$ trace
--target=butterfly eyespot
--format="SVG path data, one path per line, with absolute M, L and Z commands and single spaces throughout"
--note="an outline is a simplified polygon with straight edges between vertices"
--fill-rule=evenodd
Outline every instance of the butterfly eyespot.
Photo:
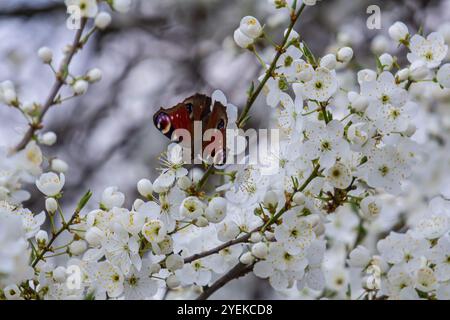
M 160 112 L 155 119 L 155 125 L 163 134 L 167 134 L 170 131 L 171 127 L 171 123 L 170 116 L 167 114 L 163 112 Z
M 222 129 L 225 127 L 225 121 L 222 119 L 221 118 L 217 125 L 217 129 L 221 130 Z

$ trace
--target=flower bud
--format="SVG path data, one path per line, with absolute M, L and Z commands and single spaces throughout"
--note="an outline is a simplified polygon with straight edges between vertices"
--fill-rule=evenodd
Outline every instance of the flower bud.
M 242 255 L 241 256 L 239 259 L 242 264 L 248 265 L 254 262 L 254 258 L 251 252 L 247 252 Z
M 101 203 L 104 207 L 108 209 L 112 209 L 114 207 L 121 207 L 125 201 L 125 197 L 123 193 L 119 192 L 117 187 L 109 187 L 104 190 L 104 191 L 101 198 Z
M 143 205 L 145 202 L 141 199 L 137 199 L 133 202 L 133 206 L 134 210 L 138 210 L 142 204 Z
M 36 104 L 27 102 L 28 103 L 23 103 L 20 107 L 20 108 L 24 113 L 29 114 L 33 113 L 33 112 L 37 111 Z
M 265 259 L 267 257 L 268 253 L 268 248 L 267 244 L 263 243 L 264 242 L 260 242 L 253 245 L 251 250 L 254 257 L 261 259 Z
M 166 264 L 166 268 L 171 272 L 183 268 L 184 264 L 184 260 L 180 255 L 176 254 L 172 254 L 167 257 L 165 262 Z
M 239 29 L 243 34 L 250 38 L 255 39 L 259 37 L 260 36 L 262 32 L 262 28 L 258 20 L 254 17 L 250 16 L 246 16 L 241 19 Z
M 151 274 L 155 274 L 160 272 L 161 268 L 161 267 L 159 263 L 154 263 L 150 265 L 148 270 L 149 270 L 150 275 Z
M 87 90 L 89 85 L 87 81 L 83 80 L 77 80 L 72 86 L 73 92 L 77 95 L 81 95 L 85 94 Z
M 87 247 L 87 245 L 85 241 L 83 240 L 79 240 L 72 242 L 69 246 L 69 252 L 73 255 L 77 256 L 80 255 L 86 251 Z
M 404 23 L 398 21 L 393 24 L 393 25 L 389 27 L 388 32 L 390 37 L 395 41 L 399 42 L 406 39 L 409 33 L 408 28 Z
M 191 180 L 194 184 L 197 184 L 202 178 L 204 174 L 204 172 L 202 169 L 195 167 L 189 171 L 189 176 Z
M 88 71 L 86 75 L 86 80 L 91 83 L 97 82 L 101 80 L 102 76 L 102 71 L 98 68 L 93 68 Z
M 274 233 L 269 231 L 265 231 L 264 234 L 265 238 L 269 241 L 271 241 L 275 239 L 275 237 Z
M 105 235 L 103 231 L 97 227 L 93 226 L 87 230 L 85 235 L 85 239 L 89 244 L 90 246 L 95 247 L 99 246 L 101 243 Z
M 38 55 L 39 57 L 43 63 L 47 64 L 51 63 L 51 62 L 53 58 L 53 54 L 51 49 L 47 47 L 41 47 L 38 51 Z
M 227 212 L 227 200 L 221 197 L 216 197 L 212 199 L 211 199 L 206 210 L 205 211 L 205 216 L 208 221 L 214 223 L 218 223 L 222 221 L 225 217 Z
M 113 0 L 112 3 L 113 9 L 118 12 L 123 13 L 125 13 L 129 11 L 131 6 L 131 0 Z
M 45 133 L 39 137 L 39 142 L 42 144 L 50 146 L 56 143 L 57 139 L 57 137 L 55 133 L 50 131 Z
M 48 235 L 46 231 L 42 230 L 41 230 L 36 234 L 35 238 L 39 248 L 43 248 L 47 245 L 48 241 Z
M 169 289 L 173 289 L 177 288 L 180 284 L 180 282 L 176 276 L 174 275 L 169 275 L 166 280 L 166 284 Z
M 7 89 L 3 91 L 3 100 L 4 100 L 6 104 L 11 105 L 17 102 L 17 95 L 15 90 L 13 89 Z
M 137 188 L 140 195 L 148 199 L 152 198 L 153 190 L 153 186 L 150 180 L 146 179 L 141 179 L 137 184 Z
M 66 268 L 63 267 L 63 266 L 59 266 L 52 271 L 52 276 L 55 281 L 61 283 L 65 281 L 66 279 Z
M 335 69 L 336 67 L 337 62 L 336 55 L 332 54 L 328 54 L 321 58 L 320 62 L 320 66 L 328 69 L 331 70 Z
M 347 63 L 351 60 L 353 56 L 353 52 L 352 48 L 348 47 L 342 47 L 337 53 L 336 57 L 338 61 L 343 63 Z
M 50 197 L 51 198 L 47 198 L 45 202 L 46 211 L 51 214 L 55 213 L 58 207 L 57 201 L 55 199 Z
M 253 43 L 254 40 L 243 33 L 240 29 L 236 29 L 233 36 L 234 40 L 238 46 L 244 49 L 248 49 Z
M 261 233 L 257 232 L 253 232 L 250 237 L 249 240 L 249 241 L 253 243 L 257 243 L 261 241 L 262 240 L 262 236 Z
M 385 53 L 379 57 L 379 60 L 381 64 L 382 65 L 384 70 L 389 70 L 392 68 L 394 61 L 394 59 L 391 54 Z
M 272 191 L 267 191 L 264 196 L 263 201 L 263 205 L 266 207 L 276 207 L 278 203 L 278 196 L 276 192 Z
M 293 196 L 293 198 L 292 199 L 295 204 L 300 205 L 304 205 L 306 201 L 306 196 L 301 192 L 296 192 Z
M 99 12 L 95 19 L 95 26 L 99 29 L 104 29 L 110 25 L 112 19 L 110 14 L 107 12 Z
M 69 168 L 67 163 L 64 161 L 60 159 L 56 158 L 51 160 L 51 170 L 59 173 L 63 173 L 67 172 L 68 168 Z
M 402 82 L 408 79 L 409 75 L 409 69 L 407 68 L 406 68 L 399 70 L 396 74 L 396 78 L 398 82 Z
M 359 245 L 356 248 L 350 252 L 348 262 L 351 267 L 365 268 L 368 265 L 371 260 L 371 256 L 369 250 L 364 247 L 365 246 Z
M 355 111 L 360 112 L 364 112 L 367 108 L 369 103 L 368 99 L 364 96 L 357 94 L 359 93 L 353 92 L 349 92 L 348 95 L 349 102 L 351 103 L 351 106 Z

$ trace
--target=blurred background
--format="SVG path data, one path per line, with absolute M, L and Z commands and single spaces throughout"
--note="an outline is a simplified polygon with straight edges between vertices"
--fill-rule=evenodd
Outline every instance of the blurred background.
M 95 66 L 103 70 L 103 81 L 92 85 L 87 94 L 52 108 L 45 118 L 45 128 L 58 134 L 57 144 L 45 151 L 47 155 L 60 157 L 70 165 L 65 189 L 64 204 L 70 206 L 89 188 L 94 191 L 95 202 L 105 187 L 116 185 L 127 195 L 127 202 L 130 206 L 136 196 L 135 182 L 144 177 L 154 179 L 158 173 L 158 155 L 165 150 L 168 140 L 155 129 L 152 122 L 152 115 L 160 106 L 169 107 L 197 92 L 210 95 L 217 88 L 225 93 L 229 101 L 240 107 L 244 104 L 248 85 L 260 75 L 261 69 L 253 55 L 234 46 L 232 35 L 244 15 L 253 15 L 266 25 L 266 31 L 278 42 L 289 21 L 285 11 L 278 12 L 269 0 L 133 0 L 132 10 L 127 14 L 113 16 L 113 23 L 106 31 L 96 34 L 74 60 L 71 73 L 78 75 Z M 323 55 L 337 42 L 352 46 L 356 54 L 355 65 L 375 67 L 374 50 L 383 44 L 383 38 L 392 22 L 400 20 L 408 24 L 413 31 L 422 27 L 427 34 L 445 21 L 450 21 L 450 0 L 359 1 L 349 0 L 323 0 L 302 15 L 296 29 L 316 55 Z M 0 0 L 0 81 L 11 80 L 16 84 L 21 100 L 42 102 L 49 92 L 53 79 L 52 71 L 40 62 L 36 53 L 41 46 L 49 46 L 54 52 L 54 62 L 60 61 L 63 47 L 72 41 L 73 32 L 65 27 L 66 9 L 63 0 Z M 16 110 L 0 105 L 0 146 L 10 146 L 19 140 L 27 124 Z M 247 277 L 248 286 L 231 283 L 214 297 L 229 297 L 229 290 L 233 290 L 233 298 L 276 298 L 266 282 Z M 267 127 L 269 119 L 264 98 L 260 97 L 252 109 L 250 127 Z M 382 30 L 370 30 L 366 27 L 367 7 L 374 3 L 381 7 Z M 29 187 L 32 197 L 25 206 L 40 212 L 45 204 L 36 201 L 33 195 L 37 188 Z

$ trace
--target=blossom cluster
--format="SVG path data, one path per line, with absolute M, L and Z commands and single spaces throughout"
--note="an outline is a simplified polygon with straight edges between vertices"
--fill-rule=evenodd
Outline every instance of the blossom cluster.
M 424 119 L 439 119 L 441 110 L 450 95 L 449 29 L 425 35 L 411 32 L 405 24 L 397 22 L 390 27 L 385 42 L 407 50 L 405 63 L 392 51 L 378 52 L 372 68 L 361 69 L 355 66 L 353 48 L 338 41 L 323 57 L 316 56 L 293 28 L 304 10 L 312 10 L 317 1 L 277 1 L 272 8 L 283 12 L 290 23 L 280 45 L 273 45 L 264 26 L 254 17 L 244 16 L 234 34 L 236 44 L 256 57 L 262 68 L 258 83 L 248 90 L 249 99 L 240 116 L 221 91 L 216 91 L 211 98 L 226 105 L 231 129 L 243 128 L 259 93 L 264 94 L 267 112 L 273 115 L 273 126 L 280 130 L 279 154 L 268 154 L 261 163 L 277 162 L 279 170 L 268 175 L 263 164 L 245 163 L 217 167 L 209 163 L 190 169 L 184 162 L 180 145 L 171 142 L 161 158 L 161 174 L 153 181 L 144 177 L 136 185 L 139 196 L 128 209 L 124 205 L 126 196 L 115 186 L 106 187 L 95 210 L 86 210 L 91 191 L 82 197 L 68 220 L 61 205 L 68 165 L 58 158 L 46 159 L 39 146 L 55 144 L 57 137 L 53 132 L 39 133 L 43 116 L 50 106 L 22 102 L 10 80 L 0 83 L 0 101 L 22 113 L 29 123 L 33 139 L 13 151 L 1 150 L 0 163 L 0 299 L 156 299 L 165 296 L 179 298 L 208 297 L 218 277 L 231 281 L 230 269 L 240 276 L 252 271 L 257 278 L 267 279 L 274 290 L 291 297 L 393 299 L 450 299 L 450 207 L 448 187 L 448 150 L 428 138 L 437 135 L 435 127 L 425 123 Z M 84 19 L 92 22 L 94 31 L 106 28 L 111 21 L 109 13 L 99 10 L 98 1 L 72 0 L 65 3 L 81 7 Z M 65 74 L 61 84 L 72 88 L 74 97 L 84 94 L 91 84 L 102 79 L 101 71 L 95 67 L 79 77 Z M 44 197 L 45 211 L 35 214 L 22 205 L 30 196 L 26 189 L 34 184 Z M 421 190 L 421 184 L 429 183 L 433 163 L 432 154 L 447 165 L 441 169 L 443 182 L 435 189 Z M 45 46 L 38 51 L 40 61 L 53 67 L 53 52 Z M 116 11 L 127 12 L 130 1 L 105 1 Z M 423 207 L 423 197 L 432 198 L 429 209 Z M 212 184 L 209 176 L 219 176 L 222 183 Z M 50 104 L 61 104 L 65 99 L 55 96 Z M 68 58 L 78 50 L 73 47 L 66 52 Z M 447 141 L 448 132 L 440 132 L 440 139 Z M 349 278 L 355 268 L 358 275 L 357 280 Z M 67 69 L 70 59 L 66 58 L 62 70 Z M 60 243 L 62 233 L 68 237 Z M 50 230 L 43 226 L 49 220 Z

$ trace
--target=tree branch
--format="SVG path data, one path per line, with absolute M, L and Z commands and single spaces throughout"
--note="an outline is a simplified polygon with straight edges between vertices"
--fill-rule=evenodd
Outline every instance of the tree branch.
M 292 15 L 290 24 L 285 34 L 282 44 L 278 46 L 276 54 L 269 68 L 268 68 L 264 77 L 256 89 L 252 92 L 247 101 L 246 105 L 237 122 L 238 127 L 241 128 L 244 126 L 246 119 L 251 107 L 254 103 L 270 77 L 272 77 L 279 59 L 284 52 L 286 48 L 285 47 L 287 43 L 292 30 L 299 17 L 305 8 L 305 4 L 302 4 L 298 11 Z
M 184 263 L 190 263 L 194 261 L 210 255 L 215 254 L 226 248 L 227 248 L 233 245 L 245 242 L 249 239 L 252 233 L 257 232 L 264 226 L 261 226 L 256 228 L 242 236 L 233 240 L 231 240 L 220 245 L 210 250 L 208 250 L 198 254 L 195 254 L 184 259 Z
M 67 70 L 72 59 L 75 54 L 79 49 L 82 43 L 80 42 L 83 31 L 86 25 L 87 19 L 83 17 L 80 27 L 77 31 L 70 50 L 66 55 L 61 64 L 58 71 L 57 77 L 45 102 L 36 123 L 33 122 L 28 130 L 22 139 L 14 149 L 14 152 L 17 152 L 25 148 L 26 146 L 34 136 L 37 130 L 41 129 L 41 124 L 44 117 L 47 112 L 52 105 L 54 105 L 56 96 L 58 95 L 59 91 L 65 82 L 67 78 L 68 74 Z
M 278 221 L 278 220 L 288 209 L 293 196 L 297 191 L 302 192 L 309 184 L 313 180 L 319 175 L 320 166 L 316 165 L 313 170 L 309 176 L 300 187 L 292 193 L 291 197 L 287 200 L 285 206 L 279 210 L 280 211 L 264 224 L 254 229 L 242 236 L 233 240 L 228 241 L 212 249 L 203 252 L 198 254 L 195 254 L 184 259 L 184 263 L 189 263 L 201 258 L 214 254 L 215 254 L 228 247 L 240 243 L 247 242 L 250 237 L 252 233 L 259 232 L 263 232 L 270 226 Z
M 196 300 L 205 300 L 209 298 L 212 294 L 221 288 L 226 284 L 232 280 L 239 278 L 245 275 L 250 272 L 253 268 L 253 264 L 247 265 L 241 264 L 243 263 L 239 263 L 236 265 L 223 276 L 220 278 L 209 287 L 204 290 L 203 293 L 198 296 Z

